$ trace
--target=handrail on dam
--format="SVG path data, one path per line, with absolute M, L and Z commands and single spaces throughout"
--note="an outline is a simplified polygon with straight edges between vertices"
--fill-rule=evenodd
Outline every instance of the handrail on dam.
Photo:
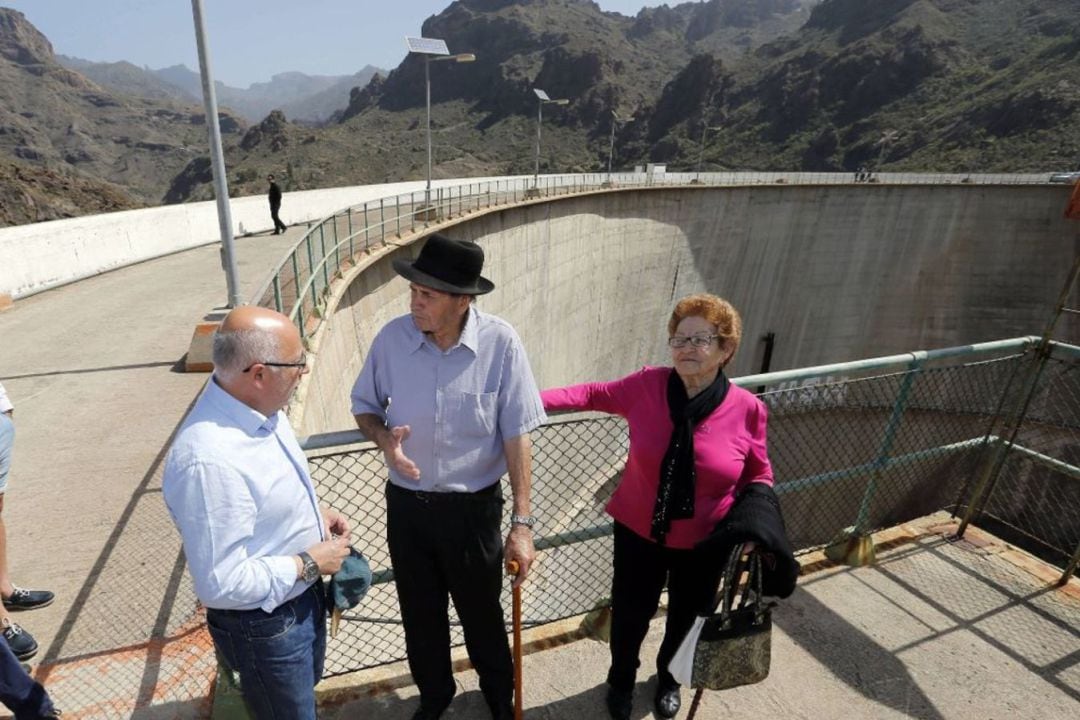
M 763 172 L 668 173 L 636 172 L 610 175 L 606 173 L 551 175 L 538 178 L 520 177 L 443 186 L 432 189 L 429 203 L 423 190 L 395 195 L 344 208 L 314 224 L 274 268 L 269 279 L 255 295 L 255 302 L 288 315 L 298 327 L 303 338 L 307 339 L 318 329 L 333 282 L 363 254 L 391 245 L 406 236 L 469 213 L 506 205 L 550 199 L 554 197 L 620 189 L 770 185 L 849 185 L 856 182 L 852 173 L 787 173 Z M 1027 174 L 997 175 L 892 173 L 874 175 L 870 182 L 858 181 L 861 185 L 932 184 L 1023 185 L 1045 184 L 1048 176 Z
M 1062 567 L 1061 581 L 1070 578 L 1080 563 L 1080 474 L 1070 451 L 1080 437 L 1080 376 L 1075 371 L 1080 347 L 1051 342 L 1048 357 L 1038 351 L 1039 338 L 1031 336 L 736 378 L 734 384 L 766 387 L 759 395 L 769 411 L 769 453 L 790 539 L 798 554 L 823 547 L 832 559 L 851 558 L 852 541 L 866 540 L 872 532 L 941 511 L 957 516 L 974 508 L 976 523 Z M 602 511 L 622 472 L 628 444 L 626 424 L 618 417 L 579 413 L 561 415 L 534 432 L 533 507 L 541 521 L 535 529 L 538 558 L 523 600 L 526 624 L 540 624 L 588 612 L 603 604 L 609 592 L 611 522 Z M 302 441 L 321 498 L 350 516 L 370 518 L 360 540 L 378 581 L 361 614 L 346 614 L 342 635 L 330 647 L 327 660 L 328 677 L 401 659 L 399 618 L 392 590 L 393 576 L 379 518 L 383 517 L 385 470 L 381 452 L 354 430 L 303 437 Z M 1043 365 L 1029 413 L 1015 442 L 1004 438 L 997 430 L 1002 406 L 1014 402 L 1009 379 Z M 1008 456 L 989 491 L 982 492 L 972 480 L 991 457 L 1002 452 Z M 463 642 L 459 626 L 452 629 L 454 644 Z

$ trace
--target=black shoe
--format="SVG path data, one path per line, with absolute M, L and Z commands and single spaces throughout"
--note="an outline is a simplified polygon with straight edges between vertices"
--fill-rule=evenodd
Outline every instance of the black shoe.
M 26 660 L 32 657 L 36 654 L 38 648 L 38 644 L 31 635 L 19 626 L 5 617 L 2 622 L 2 635 L 12 651 L 18 660 Z
M 413 716 L 411 720 L 438 720 L 449 706 L 453 698 L 451 695 L 451 698 L 440 704 L 434 703 L 425 704 L 422 700 L 420 707 Z
M 445 707 L 437 710 L 426 707 L 422 705 L 413 716 L 411 720 L 438 720 L 445 711 Z
M 15 611 L 30 610 L 45 607 L 51 604 L 54 599 L 54 593 L 50 591 L 40 590 L 31 590 L 15 587 L 11 596 L 3 598 L 3 604 L 6 609 Z
M 672 686 L 659 686 L 654 701 L 654 709 L 659 717 L 667 719 L 674 718 L 680 709 L 681 703 L 680 687 L 677 684 Z
M 619 690 L 613 687 L 609 686 L 606 697 L 606 704 L 610 717 L 614 720 L 630 720 L 632 705 L 632 698 L 633 692 L 632 688 L 628 690 Z

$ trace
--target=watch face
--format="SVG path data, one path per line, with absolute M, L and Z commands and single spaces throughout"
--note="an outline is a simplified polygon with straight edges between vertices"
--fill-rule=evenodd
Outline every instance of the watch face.
M 319 569 L 317 564 L 313 560 L 306 563 L 305 564 L 303 572 L 303 577 L 306 582 L 314 582 L 319 576 Z

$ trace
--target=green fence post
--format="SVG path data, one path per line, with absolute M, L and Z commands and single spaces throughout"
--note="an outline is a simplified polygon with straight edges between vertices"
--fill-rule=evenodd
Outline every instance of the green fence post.
M 273 279 L 273 289 L 275 306 L 275 310 L 281 314 L 283 310 L 280 283 L 280 275 L 276 273 Z
M 294 289 L 294 297 L 293 302 L 297 305 L 299 305 L 302 299 L 300 296 L 300 289 L 301 285 L 299 269 L 299 263 L 295 249 L 291 254 L 292 267 L 293 271 Z
M 329 278 L 328 262 L 327 261 L 328 257 L 325 244 L 324 224 L 319 225 L 320 236 L 322 275 L 323 273 L 324 283 L 323 292 L 328 291 L 330 283 Z M 317 298 L 318 294 L 315 290 L 315 283 L 312 284 L 313 292 L 313 299 Z
M 985 463 L 962 520 L 957 529 L 956 537 L 962 538 L 967 527 L 976 515 L 981 513 L 992 492 L 1003 467 L 1012 444 L 1026 415 L 1028 405 L 1036 390 L 1039 380 L 1049 358 L 1049 354 L 1040 354 L 1033 360 L 1034 366 L 1029 379 L 1023 389 L 1019 405 L 1007 422 L 993 452 Z
M 1058 586 L 1062 586 L 1066 584 L 1077 569 L 1078 565 L 1080 565 L 1080 544 L 1078 544 L 1076 549 L 1072 556 L 1070 561 L 1063 572 L 1057 584 Z
M 893 408 L 885 428 L 877 456 L 872 464 L 873 469 L 867 484 L 854 524 L 840 532 L 824 550 L 826 557 L 837 562 L 842 562 L 855 567 L 873 564 L 876 556 L 872 538 L 868 528 L 871 508 L 877 489 L 877 485 L 889 463 L 889 457 L 902 421 L 911 390 L 917 377 L 921 375 L 923 359 L 917 355 L 904 378 L 893 404 Z
M 213 703 L 211 711 L 211 720 L 249 720 L 251 716 L 243 699 L 237 674 L 227 667 L 215 649 L 215 655 L 217 659 L 217 673 L 213 693 Z

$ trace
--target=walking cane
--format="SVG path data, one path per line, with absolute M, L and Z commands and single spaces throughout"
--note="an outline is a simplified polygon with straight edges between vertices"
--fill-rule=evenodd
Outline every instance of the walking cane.
M 523 709 L 522 688 L 522 658 L 521 635 L 521 593 L 519 585 L 512 588 L 513 654 L 515 691 L 514 696 L 514 720 L 522 720 Z M 510 560 L 507 565 L 508 574 L 516 578 L 520 568 L 516 560 Z
M 702 698 L 704 690 L 703 688 L 698 688 L 695 692 L 687 718 L 687 720 L 693 720 L 695 716 Z

